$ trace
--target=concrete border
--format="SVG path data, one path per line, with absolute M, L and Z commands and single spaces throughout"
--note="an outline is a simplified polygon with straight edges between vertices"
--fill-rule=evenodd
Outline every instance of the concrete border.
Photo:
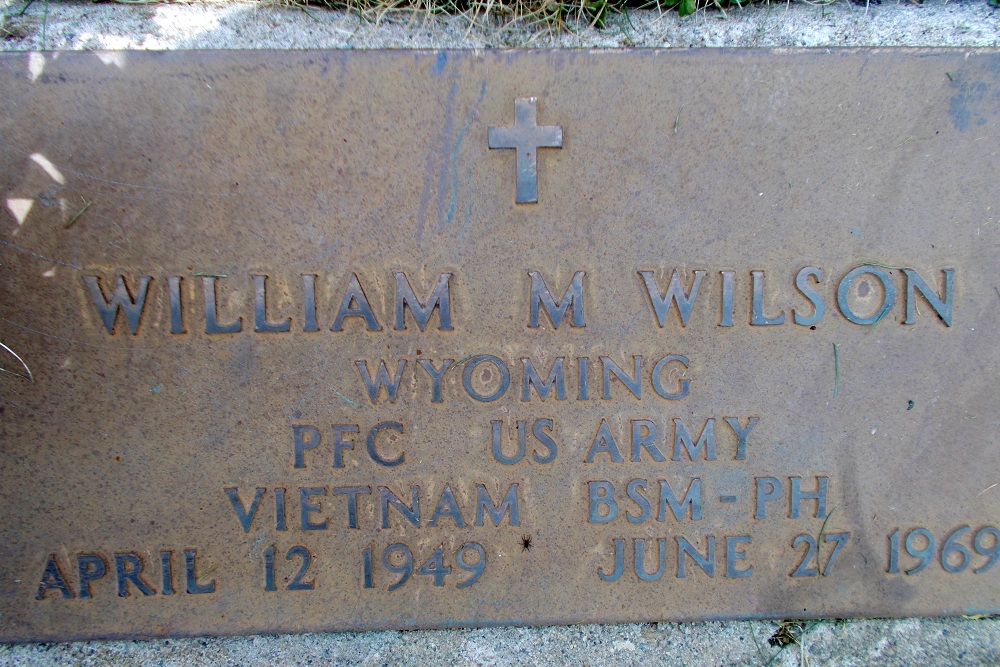
M 907 3 L 857 5 L 845 0 L 826 5 L 801 2 L 758 4 L 725 12 L 706 10 L 681 19 L 674 12 L 635 11 L 613 17 L 604 30 L 577 24 L 558 34 L 541 26 L 536 29 L 484 20 L 473 24 L 465 17 L 441 17 L 399 12 L 375 21 L 360 20 L 356 15 L 320 9 L 302 10 L 235 2 L 191 4 L 98 5 L 75 2 L 51 2 L 46 12 L 45 0 L 36 0 L 24 15 L 19 14 L 23 1 L 0 0 L 0 50 L 243 49 L 286 48 L 473 48 L 762 47 L 923 46 L 979 47 L 1000 46 L 1000 10 L 983 1 L 928 0 L 922 5 Z

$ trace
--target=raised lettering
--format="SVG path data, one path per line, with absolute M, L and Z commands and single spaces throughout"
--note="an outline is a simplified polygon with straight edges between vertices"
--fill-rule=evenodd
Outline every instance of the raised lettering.
M 531 287 L 529 328 L 537 328 L 539 324 L 539 305 L 543 306 L 553 328 L 558 329 L 568 309 L 572 307 L 572 318 L 571 327 L 585 327 L 583 288 L 584 270 L 575 273 L 561 300 L 556 302 L 540 273 L 530 270 Z
M 597 453 L 607 453 L 613 462 L 620 463 L 624 460 L 621 454 L 620 450 L 608 425 L 606 419 L 602 419 L 590 449 L 584 461 L 588 463 L 592 463 Z
M 554 360 L 548 376 L 546 380 L 542 380 L 530 359 L 526 358 L 521 359 L 523 368 L 522 401 L 527 403 L 530 399 L 530 390 L 533 386 L 541 401 L 546 400 L 551 389 L 555 384 L 556 394 L 556 400 L 566 400 L 566 395 L 563 366 L 566 357 L 559 357 Z
M 764 302 L 764 284 L 765 272 L 761 270 L 756 270 L 751 272 L 752 282 L 752 309 L 751 326 L 771 326 L 783 324 L 785 317 L 783 311 L 773 317 L 769 317 L 763 314 Z
M 476 484 L 477 495 L 476 526 L 483 526 L 484 511 L 489 515 L 495 527 L 499 526 L 502 519 L 506 514 L 509 526 L 520 526 L 519 516 L 518 483 L 511 483 L 508 488 L 500 504 L 494 503 L 486 487 L 481 484 Z
M 249 532 L 254 518 L 256 514 L 261 500 L 266 490 L 264 487 L 257 487 L 249 509 L 246 509 L 239 496 L 238 488 L 234 487 L 228 487 L 223 489 L 230 502 L 245 533 Z
M 716 460 L 716 452 L 714 434 L 714 418 L 707 419 L 696 444 L 681 418 L 674 418 L 675 434 L 672 460 L 681 461 L 682 446 L 691 461 L 695 461 L 703 451 L 706 462 Z
M 906 310 L 904 324 L 911 325 L 915 323 L 915 316 L 916 307 L 915 292 L 919 291 L 927 302 L 946 326 L 951 326 L 952 314 L 952 306 L 954 299 L 954 269 L 945 269 L 941 271 L 944 277 L 943 296 L 939 296 L 914 269 L 903 269 L 906 279 Z
M 661 295 L 653 271 L 639 271 L 638 274 L 642 277 L 646 292 L 654 311 L 659 328 L 664 328 L 672 305 L 676 305 L 678 316 L 682 327 L 686 327 L 690 318 L 692 309 L 702 280 L 706 272 L 702 270 L 694 270 L 694 277 L 689 289 L 685 290 L 677 269 L 673 269 L 666 292 Z
M 74 595 L 58 563 L 58 558 L 56 554 L 49 554 L 44 571 L 39 584 L 35 598 L 37 600 L 43 600 L 49 590 L 59 590 L 63 598 L 68 599 L 72 599 Z
M 664 522 L 668 505 L 675 519 L 681 521 L 687 506 L 691 521 L 702 520 L 701 478 L 692 478 L 683 500 L 679 501 L 667 480 L 659 480 L 660 491 L 659 504 L 659 509 L 657 521 Z
M 343 324 L 346 317 L 360 317 L 364 320 L 368 331 L 382 331 L 381 327 L 378 323 L 365 294 L 359 282 L 357 275 L 353 273 L 344 295 L 342 301 L 331 330 L 336 332 L 343 331 Z
M 89 291 L 90 295 L 108 333 L 112 335 L 119 310 L 123 311 L 127 325 L 132 335 L 136 335 L 143 312 L 151 276 L 140 276 L 138 286 L 134 298 L 123 276 L 119 274 L 117 278 L 117 283 L 110 300 L 106 299 L 100 284 L 100 277 L 92 275 L 84 275 L 83 279 Z
M 252 278 L 254 286 L 254 332 L 290 332 L 291 324 L 290 316 L 281 322 L 275 323 L 269 322 L 267 318 L 266 295 L 266 286 L 267 276 L 261 275 L 253 275 Z
M 205 334 L 237 333 L 242 331 L 242 318 L 238 317 L 235 322 L 225 325 L 219 325 L 217 307 L 216 276 L 202 276 L 203 290 L 205 305 Z
M 796 325 L 809 326 L 816 324 L 822 318 L 825 308 L 824 301 L 822 297 L 808 279 L 812 277 L 818 285 L 823 279 L 823 270 L 814 266 L 806 266 L 798 271 L 795 277 L 795 287 L 811 302 L 813 309 L 812 314 L 807 317 L 800 314 L 798 309 L 793 309 L 793 319 Z
M 837 302 L 842 315 L 851 322 L 860 325 L 872 325 L 880 321 L 889 313 L 895 302 L 895 288 L 888 273 L 879 267 L 871 266 L 860 266 L 847 273 L 839 284 L 837 294 Z M 854 281 L 865 273 L 875 276 L 881 282 L 883 290 L 883 298 L 881 306 L 875 313 L 868 317 L 861 317 L 852 310 L 849 300 L 849 294 Z M 864 283 L 868 290 L 872 289 Z
M 374 380 L 369 372 L 367 360 L 356 360 L 355 364 L 373 405 L 376 404 L 380 389 L 384 387 L 390 403 L 395 402 L 403 372 L 408 362 L 403 359 L 398 360 L 395 374 L 391 380 L 384 360 L 380 360 Z
M 407 307 L 413 316 L 420 331 L 424 331 L 434 309 L 439 309 L 439 330 L 453 330 L 451 323 L 450 294 L 450 287 L 449 283 L 452 273 L 441 273 L 425 304 L 417 298 L 405 274 L 401 272 L 393 272 L 396 284 L 395 301 L 395 330 L 406 330 L 404 313 Z

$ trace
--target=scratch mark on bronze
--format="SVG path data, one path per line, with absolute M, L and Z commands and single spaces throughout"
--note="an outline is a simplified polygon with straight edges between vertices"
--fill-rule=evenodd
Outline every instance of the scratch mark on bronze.
M 335 392 L 339 398 L 349 405 L 356 408 L 360 407 L 360 404 L 350 399 L 345 396 L 340 392 L 335 390 Z
M 10 248 L 20 253 L 60 265 L 79 270 L 83 268 L 79 265 L 66 262 L 42 255 L 20 247 L 7 241 L 0 241 L 0 245 Z
M 32 372 L 24 360 L 8 346 L 2 342 L 0 342 L 0 347 L 7 351 L 11 355 L 20 363 L 27 373 L 27 376 L 7 369 L 0 368 L 0 371 L 26 379 L 34 383 L 34 381 Z
M 178 349 L 165 346 L 149 347 L 137 347 L 122 345 L 100 345 L 61 336 L 44 332 L 6 318 L 0 318 L 4 322 L 29 332 L 37 334 L 44 337 L 63 341 L 68 343 L 82 345 L 97 349 L 132 351 L 143 351 L 167 349 Z M 183 343 L 178 347 L 183 348 L 190 347 L 190 343 Z

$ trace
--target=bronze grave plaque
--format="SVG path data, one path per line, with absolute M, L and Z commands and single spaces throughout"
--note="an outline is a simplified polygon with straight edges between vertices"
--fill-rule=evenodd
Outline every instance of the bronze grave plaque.
M 852 50 L 830 51 L 31 53 L 0 56 L 0 296 L 0 640 L 25 640 L 680 619 L 996 613 L 1000 608 L 1000 326 L 1000 198 L 996 180 L 1000 139 L 1000 55 L 995 51 Z

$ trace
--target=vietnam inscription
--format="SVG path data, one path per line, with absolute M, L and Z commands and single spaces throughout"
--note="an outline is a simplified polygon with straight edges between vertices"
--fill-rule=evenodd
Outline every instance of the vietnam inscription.
M 7 56 L 0 60 L 7 95 L 0 180 L 7 216 L 2 241 L 2 418 L 0 633 L 5 640 L 724 617 L 994 613 L 1000 605 L 996 367 L 999 233 L 992 210 L 1000 55 L 886 51 L 841 53 L 326 53 Z

